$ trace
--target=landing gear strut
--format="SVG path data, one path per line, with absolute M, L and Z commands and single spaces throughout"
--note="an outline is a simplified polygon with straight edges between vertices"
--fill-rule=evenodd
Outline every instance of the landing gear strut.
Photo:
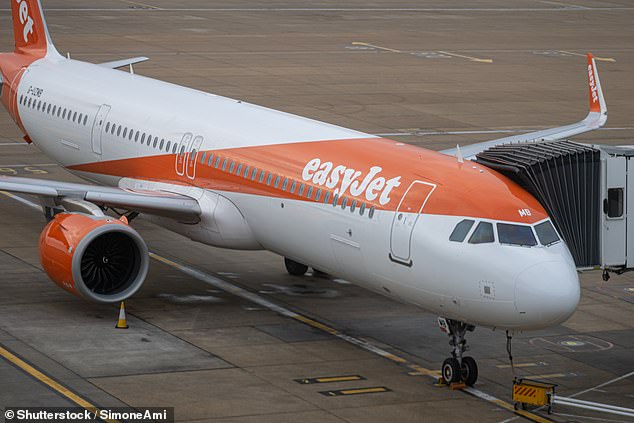
M 441 374 L 445 382 L 449 384 L 462 382 L 468 386 L 474 385 L 478 377 L 478 370 L 476 362 L 472 357 L 463 355 L 469 348 L 466 343 L 465 335 L 467 331 L 472 332 L 476 327 L 459 321 L 438 317 L 438 323 L 441 330 L 449 335 L 450 339 L 449 344 L 454 348 L 451 352 L 452 356 L 448 358 L 442 363 Z

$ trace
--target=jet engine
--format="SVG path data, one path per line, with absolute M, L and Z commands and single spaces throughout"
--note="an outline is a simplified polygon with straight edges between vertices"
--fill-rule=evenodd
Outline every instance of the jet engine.
M 149 264 L 148 250 L 144 241 L 138 233 L 128 225 L 126 219 L 120 220 L 107 216 L 95 216 L 82 213 L 60 213 L 49 222 L 40 235 L 39 244 L 39 253 L 42 266 L 50 278 L 60 287 L 78 296 L 97 302 L 108 303 L 121 301 L 133 295 L 142 285 L 147 275 Z

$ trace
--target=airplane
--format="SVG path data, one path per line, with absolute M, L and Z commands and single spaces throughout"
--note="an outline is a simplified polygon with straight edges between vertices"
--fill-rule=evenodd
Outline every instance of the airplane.
M 93 64 L 62 57 L 53 45 L 39 0 L 11 0 L 15 50 L 0 54 L 1 99 L 6 110 L 24 134 L 24 138 L 69 171 L 91 183 L 83 184 L 15 177 L 0 177 L 0 190 L 37 196 L 49 221 L 38 239 L 42 268 L 60 288 L 85 299 L 109 304 L 131 297 L 144 283 L 149 266 L 148 247 L 130 223 L 138 214 L 170 230 L 207 245 L 233 249 L 273 251 L 283 257 L 289 274 L 301 276 L 310 268 L 336 276 L 383 295 L 436 313 L 453 349 L 441 366 L 441 375 L 447 381 L 475 385 L 479 373 L 475 359 L 466 355 L 466 334 L 479 326 L 515 333 L 557 325 L 570 317 L 580 301 L 580 286 L 574 261 L 543 206 L 523 188 L 498 172 L 472 161 L 477 153 L 498 144 L 560 139 L 596 129 L 606 124 L 607 110 L 594 59 L 588 55 L 590 112 L 578 123 L 437 152 L 134 74 L 132 65 L 148 59 L 143 57 Z M 108 208 L 121 217 L 104 213 Z

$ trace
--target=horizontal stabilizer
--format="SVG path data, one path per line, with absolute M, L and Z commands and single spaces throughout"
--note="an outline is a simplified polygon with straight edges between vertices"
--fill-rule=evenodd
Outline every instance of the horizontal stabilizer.
M 119 60 L 101 63 L 97 65 L 108 68 L 115 69 L 147 61 L 150 58 L 142 56 L 137 57 Z

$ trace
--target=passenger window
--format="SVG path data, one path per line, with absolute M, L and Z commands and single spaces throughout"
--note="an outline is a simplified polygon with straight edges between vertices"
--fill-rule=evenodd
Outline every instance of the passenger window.
M 452 232 L 449 238 L 450 241 L 459 242 L 463 242 L 474 223 L 474 220 L 464 219 L 458 223 Z
M 559 241 L 560 239 L 555 230 L 551 222 L 548 220 L 535 226 L 535 231 L 542 245 L 546 246 L 550 245 Z
M 363 216 L 364 213 L 366 208 L 366 204 L 364 203 L 362 203 L 359 210 L 360 216 Z
M 618 218 L 623 216 L 624 191 L 623 188 L 608 188 L 607 210 L 604 210 L 609 218 Z
M 208 167 L 211 167 L 212 165 L 213 160 L 214 156 L 213 153 L 209 153 L 207 164 Z
M 278 174 L 278 177 L 277 175 L 274 183 L 274 187 L 277 188 L 279 185 L 280 180 L 280 176 Z
M 249 169 L 250 169 L 248 165 L 246 167 L 245 165 L 244 171 L 242 176 L 244 177 L 242 178 L 248 178 L 249 174 Z
M 285 177 L 282 185 L 282 190 L 286 191 L 288 184 L 288 179 L 286 178 Z
M 166 146 L 165 150 L 169 153 L 171 145 L 171 141 L 168 140 Z
M 321 194 L 322 192 L 320 188 L 319 187 L 316 191 L 315 197 L 315 201 L 320 201 Z
M 251 174 L 251 180 L 254 181 L 255 181 L 257 174 L 258 170 L 257 168 L 253 168 Z
M 126 138 L 128 129 L 126 126 L 123 131 L 123 135 L 122 133 L 123 138 Z
M 472 244 L 490 243 L 494 242 L 494 238 L 493 225 L 488 222 L 480 222 L 471 236 L 468 242 Z
M 83 123 L 85 127 L 87 123 L 87 120 L 88 116 L 86 115 L 84 115 Z M 131 137 L 130 138 L 131 140 Z
M 368 215 L 369 218 L 372 219 L 374 215 L 375 211 L 375 207 L 373 206 L 371 207 L 370 207 Z
M 121 134 L 121 128 L 123 127 L 119 126 L 117 129 L 117 136 L 120 136 Z
M 342 199 L 341 208 L 344 209 L 345 209 L 347 204 L 347 199 L 348 201 L 347 197 L 343 197 Z
M 204 164 L 205 160 L 206 153 L 204 152 L 202 152 L 200 158 L 200 163 L 203 164 Z
M 41 105 L 41 101 L 38 101 L 37 106 L 37 111 L 40 111 Z
M 214 167 L 217 169 L 219 166 L 221 158 L 220 156 L 217 156 L 216 160 L 214 164 Z
M 72 122 L 76 122 L 77 116 L 77 112 L 74 112 L 72 120 L 74 121 Z
M 357 200 L 353 200 L 350 207 L 350 211 L 353 212 L 355 211 L 356 207 Z
M 311 186 L 309 186 L 308 189 L 306 196 L 306 197 L 310 199 L 312 197 L 313 187 Z
M 58 106 L 54 105 L 52 111 L 52 115 L 55 115 L 56 113 L 57 107 Z
M 497 223 L 498 238 L 500 243 L 523 246 L 533 246 L 537 245 L 531 226 L 500 223 Z
M 265 173 L 264 169 L 263 171 L 262 169 L 259 177 L 259 183 L 262 183 L 264 179 Z
M 141 137 L 141 139 L 140 143 L 143 144 L 144 144 L 145 140 L 145 138 L 146 134 L 144 132 Z
M 305 184 L 301 183 L 300 184 L 298 192 L 298 195 L 301 196 L 303 195 L 305 186 L 303 185 Z
M 141 133 L 137 130 L 135 133 L 135 142 L 138 142 L 140 134 Z
M 338 194 L 335 194 L 333 197 L 332 205 L 335 206 L 336 206 L 338 202 L 339 196 Z
M 51 107 L 52 107 L 50 103 L 49 102 L 47 109 L 47 114 L 50 114 L 51 112 Z
M 325 195 L 324 196 L 324 203 L 327 204 L 329 203 L 330 195 L 330 191 L 326 191 Z
M 229 173 L 233 173 L 233 172 L 235 165 L 234 161 L 232 160 L 230 163 L 229 169 Z
M 128 137 L 130 141 L 132 141 L 134 133 L 133 135 L 133 131 L 134 132 L 132 128 L 131 130 L 130 128 Z M 84 121 L 86 120 L 84 117 Z
M 236 175 L 240 176 L 242 170 L 242 166 L 244 166 L 240 163 L 241 164 L 238 164 L 236 171 Z
M 159 147 L 160 150 L 163 150 L 165 141 L 164 139 L 161 139 Z
M 158 142 L 158 137 L 155 136 L 153 144 L 153 148 L 157 148 Z
M 110 124 L 110 122 L 107 122 L 105 130 L 107 134 L 109 132 Z
M 269 173 L 266 180 L 266 185 L 270 186 L 272 178 L 272 174 Z
M 177 144 L 175 141 L 172 145 L 172 153 L 175 154 L 176 154 L 177 148 Z

